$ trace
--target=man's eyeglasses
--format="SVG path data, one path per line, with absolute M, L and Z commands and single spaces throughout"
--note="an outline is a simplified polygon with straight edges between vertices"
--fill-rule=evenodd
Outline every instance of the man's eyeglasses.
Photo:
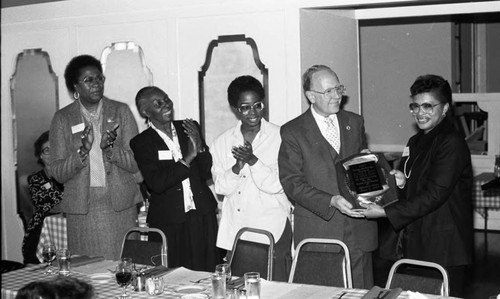
M 432 114 L 433 112 L 433 108 L 439 105 L 441 105 L 441 103 L 436 104 L 424 103 L 420 104 L 420 105 L 416 103 L 410 103 L 409 106 L 410 111 L 412 114 L 416 114 L 420 111 L 422 111 L 422 113 L 428 114 Z
M 48 147 L 46 147 L 42 149 L 41 152 L 42 154 L 47 155 L 50 153 L 50 148 Z
M 97 75 L 99 76 L 92 77 L 90 76 L 86 77 L 80 81 L 79 82 L 83 83 L 88 86 L 90 86 L 94 84 L 95 83 L 99 84 L 103 84 L 104 83 L 106 78 L 105 77 L 104 75 Z
M 310 91 L 324 95 L 327 95 L 337 97 L 337 96 L 340 97 L 345 94 L 346 88 L 344 85 L 339 85 L 337 86 L 332 88 L 326 89 L 326 90 L 322 92 L 313 90 L 310 90 Z
M 265 107 L 264 103 L 262 102 L 257 102 L 252 105 L 242 105 L 237 108 L 237 110 L 241 113 L 245 115 L 249 114 L 252 109 L 257 113 L 262 111 Z

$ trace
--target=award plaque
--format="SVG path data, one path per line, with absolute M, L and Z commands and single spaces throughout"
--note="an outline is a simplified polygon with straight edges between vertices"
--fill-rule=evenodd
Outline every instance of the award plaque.
M 383 155 L 379 153 L 362 153 L 351 156 L 336 163 L 336 167 L 338 183 L 340 194 L 354 205 L 354 208 L 363 208 L 359 203 L 375 203 L 383 207 L 397 200 L 397 193 L 395 180 L 394 176 L 390 174 L 391 168 L 389 164 Z

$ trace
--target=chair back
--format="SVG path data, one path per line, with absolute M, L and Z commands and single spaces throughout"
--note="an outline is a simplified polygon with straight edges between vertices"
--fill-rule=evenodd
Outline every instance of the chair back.
M 436 263 L 425 261 L 410 259 L 402 259 L 395 262 L 391 268 L 386 286 L 387 289 L 398 287 L 406 291 L 417 291 L 423 293 L 440 295 L 445 297 L 449 296 L 449 281 L 447 271 L 440 265 Z
M 292 266 L 289 278 L 289 283 L 303 283 L 308 284 L 332 286 L 348 288 L 352 288 L 352 278 L 350 257 L 349 250 L 345 243 L 339 240 L 333 239 L 309 238 L 303 240 L 298 244 Z
M 133 262 L 139 264 L 146 265 L 159 266 L 157 261 L 161 261 L 161 265 L 168 267 L 167 254 L 167 243 L 165 234 L 160 229 L 144 227 L 132 227 L 125 234 L 122 245 L 121 257 L 128 257 L 132 258 Z M 142 240 L 143 235 L 147 235 L 147 240 Z M 133 239 L 134 234 L 138 236 Z
M 231 268 L 232 275 L 236 276 L 243 277 L 245 272 L 260 272 L 261 277 L 270 281 L 272 280 L 273 274 L 274 251 L 275 241 L 273 236 L 269 231 L 254 228 L 244 227 L 238 231 L 233 244 L 231 259 L 229 263 Z M 265 244 L 241 239 L 242 235 L 247 232 L 266 236 L 269 241 L 269 244 Z

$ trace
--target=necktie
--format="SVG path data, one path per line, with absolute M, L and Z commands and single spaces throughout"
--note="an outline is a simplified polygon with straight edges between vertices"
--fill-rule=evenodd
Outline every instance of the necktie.
M 333 119 L 326 116 L 324 120 L 327 126 L 326 128 L 325 137 L 332 147 L 339 153 L 340 151 L 340 138 Z

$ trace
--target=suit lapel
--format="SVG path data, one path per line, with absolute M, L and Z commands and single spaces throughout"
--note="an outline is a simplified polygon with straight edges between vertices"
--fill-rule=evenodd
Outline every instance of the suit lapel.
M 308 111 L 304 115 L 304 122 L 303 127 L 305 131 L 304 134 L 310 143 L 316 147 L 322 147 L 328 150 L 331 156 L 333 161 L 334 161 L 340 156 L 336 151 L 325 138 L 322 134 L 312 114 L 311 110 L 311 106 Z
M 182 121 L 174 121 L 173 123 L 176 130 L 179 143 L 183 157 L 185 157 L 187 153 L 188 142 L 188 138 L 186 134 L 184 132 L 184 128 L 182 125 Z
M 349 117 L 348 116 L 344 111 L 340 110 L 337 114 L 338 121 L 341 141 L 341 147 L 339 155 L 343 159 L 346 151 L 346 147 L 349 143 L 348 133 L 349 134 L 351 129 Z

